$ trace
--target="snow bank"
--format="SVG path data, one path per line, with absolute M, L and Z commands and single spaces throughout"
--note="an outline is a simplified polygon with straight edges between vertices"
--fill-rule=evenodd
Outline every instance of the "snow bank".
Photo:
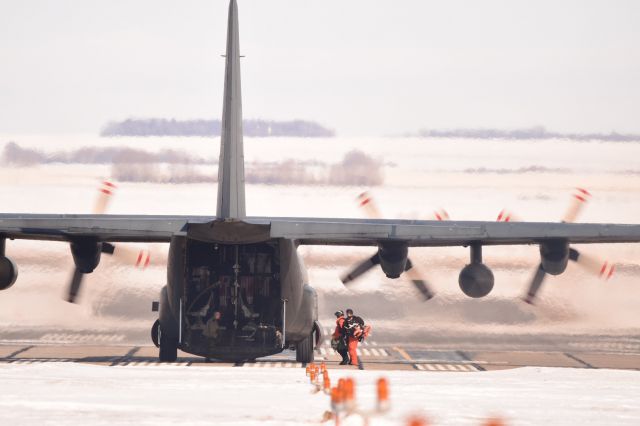
M 0 388 L 3 396 L 0 402 L 0 420 L 2 424 L 36 425 L 49 424 L 92 425 L 113 424 L 161 424 L 272 425 L 318 424 L 329 404 L 327 395 L 312 393 L 303 369 L 291 368 L 260 369 L 208 366 L 202 367 L 161 366 L 115 367 L 62 363 L 44 363 L 28 365 L 0 364 Z M 502 416 L 510 425 L 571 424 L 594 425 L 640 425 L 640 372 L 603 370 L 536 368 L 476 373 L 431 373 L 408 371 L 360 371 L 330 370 L 331 381 L 350 375 L 356 379 L 359 404 L 365 409 L 373 407 L 375 380 L 382 375 L 390 379 L 392 410 L 386 417 L 374 419 L 370 425 L 402 425 L 409 414 L 425 414 L 436 425 L 477 425 L 489 416 Z M 359 419 L 353 418 L 345 424 L 363 424 Z

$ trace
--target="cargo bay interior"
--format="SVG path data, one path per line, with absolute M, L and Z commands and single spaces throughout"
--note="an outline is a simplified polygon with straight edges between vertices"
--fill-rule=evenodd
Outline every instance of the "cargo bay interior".
M 264 243 L 244 245 L 226 245 L 200 242 L 192 240 L 187 244 L 188 264 L 186 265 L 187 283 L 185 290 L 185 325 L 183 329 L 188 340 L 197 346 L 213 348 L 218 347 L 242 346 L 261 347 L 268 349 L 282 346 L 283 304 L 280 293 L 278 248 L 277 243 Z

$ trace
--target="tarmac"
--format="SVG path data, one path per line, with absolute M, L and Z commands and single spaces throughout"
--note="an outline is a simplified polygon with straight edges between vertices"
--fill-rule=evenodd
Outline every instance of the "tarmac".
M 371 339 L 365 341 L 358 348 L 359 356 L 366 370 L 394 370 L 466 372 L 499 370 L 523 367 L 563 367 L 568 368 L 640 370 L 640 337 L 628 336 L 570 336 L 554 335 L 526 337 L 522 336 L 475 336 L 467 338 L 457 336 L 448 342 L 442 337 L 430 342 L 402 343 Z M 118 334 L 82 332 L 42 332 L 25 339 L 0 333 L 0 363 L 23 364 L 62 362 L 104 365 L 116 367 L 146 365 L 151 366 L 167 364 L 158 362 L 158 349 L 151 344 L 131 344 L 128 336 Z M 240 368 L 302 368 L 304 364 L 295 362 L 295 352 L 287 350 L 281 353 L 252 362 L 232 363 L 206 359 L 179 352 L 177 362 L 170 364 L 177 366 L 232 366 Z M 339 365 L 340 358 L 326 340 L 315 352 L 316 361 L 325 363 L 330 369 L 352 369 L 356 367 Z

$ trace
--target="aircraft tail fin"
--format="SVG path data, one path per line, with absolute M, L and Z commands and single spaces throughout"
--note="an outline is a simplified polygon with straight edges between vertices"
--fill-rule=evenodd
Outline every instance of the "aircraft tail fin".
M 225 76 L 224 85 L 224 95 L 218 177 L 217 217 L 225 219 L 241 219 L 246 216 L 245 199 L 245 182 L 244 167 L 242 110 L 239 35 L 238 12 L 236 0 L 231 0 L 229 7 L 227 35 Z

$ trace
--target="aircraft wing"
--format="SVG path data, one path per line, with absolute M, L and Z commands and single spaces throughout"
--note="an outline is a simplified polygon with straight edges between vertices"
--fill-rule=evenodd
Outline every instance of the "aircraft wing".
M 484 245 L 502 245 L 535 244 L 550 240 L 561 239 L 571 243 L 621 243 L 640 242 L 640 225 L 614 224 L 591 224 L 516 222 L 448 221 L 430 221 L 363 219 L 317 219 L 276 218 L 262 220 L 270 222 L 271 238 L 290 238 L 309 245 L 375 245 L 387 241 L 406 241 L 409 246 L 419 247 L 440 246 L 465 246 L 472 242 L 479 242 Z
M 64 215 L 42 214 L 0 214 L 0 238 L 65 241 L 83 237 L 93 237 L 100 241 L 113 242 L 169 242 L 173 235 L 185 234 L 189 223 L 195 224 L 213 221 L 214 217 L 184 216 L 119 215 Z
M 331 218 L 284 218 L 252 217 L 239 221 L 220 220 L 210 216 L 90 215 L 5 214 L 0 214 L 0 238 L 64 241 L 85 237 L 90 237 L 107 242 L 169 242 L 173 235 L 190 236 L 201 240 L 223 242 L 239 242 L 238 234 L 247 241 L 257 241 L 269 238 L 283 238 L 292 239 L 306 245 L 333 245 L 374 246 L 387 241 L 404 241 L 413 247 L 463 246 L 473 242 L 489 245 L 537 244 L 546 240 L 563 239 L 570 243 L 625 243 L 640 242 L 640 225 L 614 224 L 580 224 L 523 222 L 437 221 Z

